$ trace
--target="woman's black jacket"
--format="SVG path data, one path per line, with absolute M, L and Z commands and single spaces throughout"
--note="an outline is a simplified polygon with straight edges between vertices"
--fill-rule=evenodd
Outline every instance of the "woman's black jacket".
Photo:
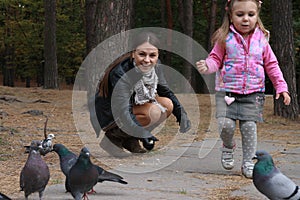
M 109 94 L 106 98 L 99 96 L 99 92 L 96 92 L 94 102 L 95 109 L 90 109 L 90 116 L 92 124 L 98 137 L 101 129 L 106 130 L 114 124 L 115 124 L 128 134 L 140 138 L 147 138 L 152 136 L 152 134 L 141 126 L 132 112 L 134 92 L 133 91 L 134 85 L 142 78 L 142 74 L 136 70 L 131 60 L 128 58 L 123 61 L 111 70 L 109 76 Z M 187 114 L 175 95 L 169 88 L 165 79 L 161 65 L 157 64 L 155 70 L 158 77 L 157 94 L 162 97 L 168 97 L 173 103 L 173 113 L 177 120 L 177 122 L 180 122 L 182 113 Z

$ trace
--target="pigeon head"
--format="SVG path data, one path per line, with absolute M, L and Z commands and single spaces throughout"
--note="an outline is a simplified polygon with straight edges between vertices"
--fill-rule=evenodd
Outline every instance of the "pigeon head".
M 80 166 L 84 168 L 86 168 L 86 167 L 91 165 L 90 154 L 89 150 L 85 147 L 84 146 L 81 150 L 80 154 L 77 160 L 77 164 L 78 162 Z
M 41 141 L 39 140 L 33 140 L 30 145 L 32 147 L 37 147 L 41 145 Z
M 252 159 L 257 159 L 259 161 L 265 161 L 272 160 L 272 157 L 271 156 L 267 151 L 263 150 L 260 150 L 256 151 L 255 157 Z
M 262 174 L 266 174 L 270 173 L 275 169 L 273 160 L 271 156 L 267 151 L 263 150 L 258 150 L 255 155 L 257 155 L 252 159 L 256 159 L 258 160 L 255 165 L 254 167 L 254 171 L 258 171 L 257 172 Z
M 29 153 L 34 154 L 40 154 L 39 150 L 37 149 L 31 149 L 31 152 Z
M 60 155 L 63 155 L 69 152 L 67 148 L 62 144 L 54 144 L 52 150 L 53 151 Z
M 89 148 L 84 147 L 81 149 L 80 156 L 87 158 L 89 158 L 90 157 L 90 153 L 88 149 Z
M 34 151 L 32 150 L 36 151 L 39 151 L 41 149 L 40 146 L 41 142 L 36 140 L 33 140 L 30 145 L 29 147 L 29 151 Z
M 25 148 L 25 152 L 23 153 L 28 153 L 33 149 L 38 150 L 40 145 L 41 145 L 41 141 L 39 140 L 32 140 L 31 144 L 29 145 L 24 146 Z
M 47 139 L 51 139 L 50 140 L 56 137 L 55 136 L 54 134 L 49 134 L 47 137 Z

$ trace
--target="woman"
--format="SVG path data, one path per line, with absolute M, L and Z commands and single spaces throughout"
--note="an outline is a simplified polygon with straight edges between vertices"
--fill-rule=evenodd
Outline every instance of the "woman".
M 191 126 L 190 122 L 184 109 L 172 91 L 168 87 L 161 67 L 159 63 L 159 52 L 158 47 L 160 43 L 156 36 L 152 33 L 142 33 L 135 37 L 132 43 L 134 50 L 118 59 L 107 69 L 99 85 L 95 98 L 95 106 L 97 121 L 105 132 L 105 136 L 99 145 L 112 155 L 120 154 L 119 150 L 124 148 L 133 153 L 143 153 L 154 148 L 155 142 L 159 140 L 150 132 L 173 113 L 180 125 L 180 132 L 187 132 Z M 94 120 L 91 112 L 92 125 L 96 124 Z M 111 143 L 117 146 L 120 149 L 116 150 Z M 140 145 L 139 140 L 143 143 L 143 149 Z M 95 131 L 99 134 L 97 130 L 94 125 Z

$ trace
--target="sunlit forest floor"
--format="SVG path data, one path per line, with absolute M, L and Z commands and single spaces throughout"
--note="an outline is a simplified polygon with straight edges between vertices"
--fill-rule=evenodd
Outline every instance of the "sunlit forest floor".
M 53 143 L 60 143 L 64 144 L 71 150 L 78 153 L 84 144 L 78 135 L 74 124 L 72 106 L 72 89 L 58 90 L 45 90 L 41 88 L 7 87 L 0 86 L 0 182 L 0 191 L 7 194 L 19 193 L 19 180 L 20 172 L 27 158 L 27 154 L 24 154 L 24 145 L 29 145 L 32 139 L 43 139 L 44 130 L 45 116 L 48 116 L 48 122 L 46 132 L 55 134 L 56 137 Z M 279 117 L 273 115 L 273 101 L 272 96 L 267 96 L 265 106 L 264 116 L 265 122 L 258 125 L 259 139 L 270 140 L 280 140 L 287 149 L 300 146 L 299 141 L 300 120 L 292 121 Z M 185 106 L 189 114 L 195 117 L 199 112 L 202 117 L 196 117 L 196 122 L 198 118 L 200 121 L 196 131 L 195 140 L 202 140 L 209 130 L 212 113 L 212 100 L 210 95 L 196 95 L 199 105 L 199 111 L 193 108 L 196 102 L 184 95 L 181 100 L 185 102 Z M 60 170 L 58 157 L 55 153 L 50 153 L 44 157 L 50 169 L 51 176 L 49 184 L 56 184 L 64 182 L 64 177 Z M 161 135 L 160 140 L 157 144 L 156 148 L 161 148 L 173 135 L 167 132 Z M 233 188 L 229 183 L 227 188 L 218 188 L 224 197 L 225 191 L 231 191 L 237 187 Z M 26 112 L 31 110 L 38 110 L 43 112 L 43 115 L 33 115 Z M 170 126 L 178 127 L 177 123 L 171 118 Z M 99 161 L 95 159 L 94 162 L 101 165 Z M 236 178 L 232 177 L 232 180 L 234 184 Z M 220 180 L 229 177 L 219 177 Z M 103 166 L 105 169 L 109 166 Z M 245 182 L 249 181 L 244 179 Z

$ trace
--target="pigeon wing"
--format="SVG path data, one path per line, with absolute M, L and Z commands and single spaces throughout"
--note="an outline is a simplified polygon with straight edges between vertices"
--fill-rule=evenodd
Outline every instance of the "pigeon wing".
M 271 199 L 284 199 L 290 197 L 294 192 L 296 188 L 296 184 L 293 181 L 283 174 L 281 172 L 277 171 L 278 172 L 267 181 L 266 182 L 264 186 L 260 188 L 261 192 Z
M 121 177 L 121 176 L 111 172 L 109 172 L 105 170 L 98 166 L 97 167 L 99 174 L 98 178 L 98 182 L 108 181 L 117 182 L 123 184 L 127 184 L 127 182 L 123 180 L 122 181 L 123 177 Z

